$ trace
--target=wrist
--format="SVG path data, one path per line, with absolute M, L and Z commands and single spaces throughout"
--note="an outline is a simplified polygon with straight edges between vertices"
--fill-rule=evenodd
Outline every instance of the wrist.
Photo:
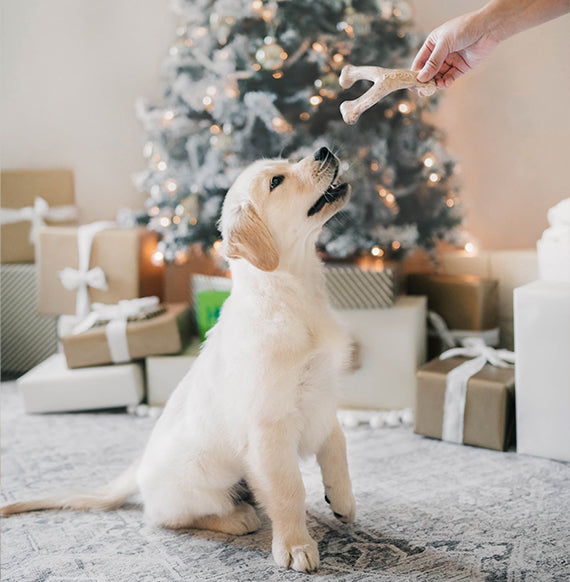
M 478 29 L 482 30 L 482 36 L 486 36 L 492 38 L 499 44 L 517 32 L 511 26 L 513 21 L 509 12 L 501 2 L 494 2 L 492 1 L 473 13 L 473 18 Z

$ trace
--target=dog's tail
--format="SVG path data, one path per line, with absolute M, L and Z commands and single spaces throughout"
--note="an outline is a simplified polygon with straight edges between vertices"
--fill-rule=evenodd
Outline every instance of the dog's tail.
M 16 503 L 0 507 L 0 516 L 7 516 L 20 513 L 41 510 L 56 509 L 87 511 L 106 511 L 116 509 L 122 506 L 131 496 L 137 492 L 136 475 L 139 464 L 139 459 L 124 472 L 111 482 L 97 489 L 76 493 L 60 494 L 40 499 Z

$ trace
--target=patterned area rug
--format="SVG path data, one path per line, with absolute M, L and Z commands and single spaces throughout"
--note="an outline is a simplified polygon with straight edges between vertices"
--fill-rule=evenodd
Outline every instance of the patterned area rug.
M 357 428 L 347 431 L 351 471 L 357 502 L 357 522 L 347 527 L 334 519 L 325 503 L 316 462 L 307 462 L 302 466 L 306 486 L 308 525 L 319 545 L 322 567 L 311 579 L 347 581 L 558 581 L 570 579 L 570 465 L 547 460 L 443 443 L 416 436 L 408 428 L 382 429 Z M 134 503 L 118 511 L 103 513 L 43 512 L 2 519 L 2 581 L 9 582 L 151 582 L 307 580 L 306 575 L 277 568 L 270 555 L 270 525 L 265 517 L 260 531 L 242 538 L 192 530 L 177 532 L 152 529 L 143 523 L 141 509 Z M 46 415 L 25 415 L 13 383 L 2 387 L 2 503 L 11 502 L 57 490 L 101 484 L 121 472 L 143 446 L 154 420 L 113 412 Z

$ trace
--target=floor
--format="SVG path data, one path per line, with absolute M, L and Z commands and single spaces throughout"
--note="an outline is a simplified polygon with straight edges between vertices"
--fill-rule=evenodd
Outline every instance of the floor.
M 314 461 L 303 463 L 309 528 L 319 545 L 322 567 L 311 579 L 347 581 L 553 581 L 570 580 L 570 465 L 560 462 L 439 442 L 414 435 L 409 428 L 375 429 L 361 427 L 346 431 L 351 471 L 357 503 L 357 523 L 347 526 L 335 520 L 323 498 L 319 472 Z M 267 517 L 258 533 L 240 537 L 188 530 L 179 532 L 152 529 L 144 524 L 141 509 L 135 502 L 111 513 L 42 512 L 2 519 L 2 582 L 125 582 L 306 580 L 306 575 L 276 567 L 270 555 L 271 533 Z M 26 415 L 14 383 L 5 383 L 2 390 L 2 503 L 26 499 L 55 490 L 86 487 L 102 483 L 121 472 L 142 448 L 154 421 L 120 412 L 37 415 Z

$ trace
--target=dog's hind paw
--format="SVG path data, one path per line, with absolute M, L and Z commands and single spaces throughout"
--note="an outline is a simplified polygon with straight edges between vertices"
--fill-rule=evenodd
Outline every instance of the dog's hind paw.
M 282 543 L 274 541 L 273 546 L 273 555 L 277 564 L 287 568 L 306 573 L 314 572 L 318 569 L 320 561 L 317 544 L 310 536 L 307 540 L 303 540 L 303 543 L 293 544 Z

